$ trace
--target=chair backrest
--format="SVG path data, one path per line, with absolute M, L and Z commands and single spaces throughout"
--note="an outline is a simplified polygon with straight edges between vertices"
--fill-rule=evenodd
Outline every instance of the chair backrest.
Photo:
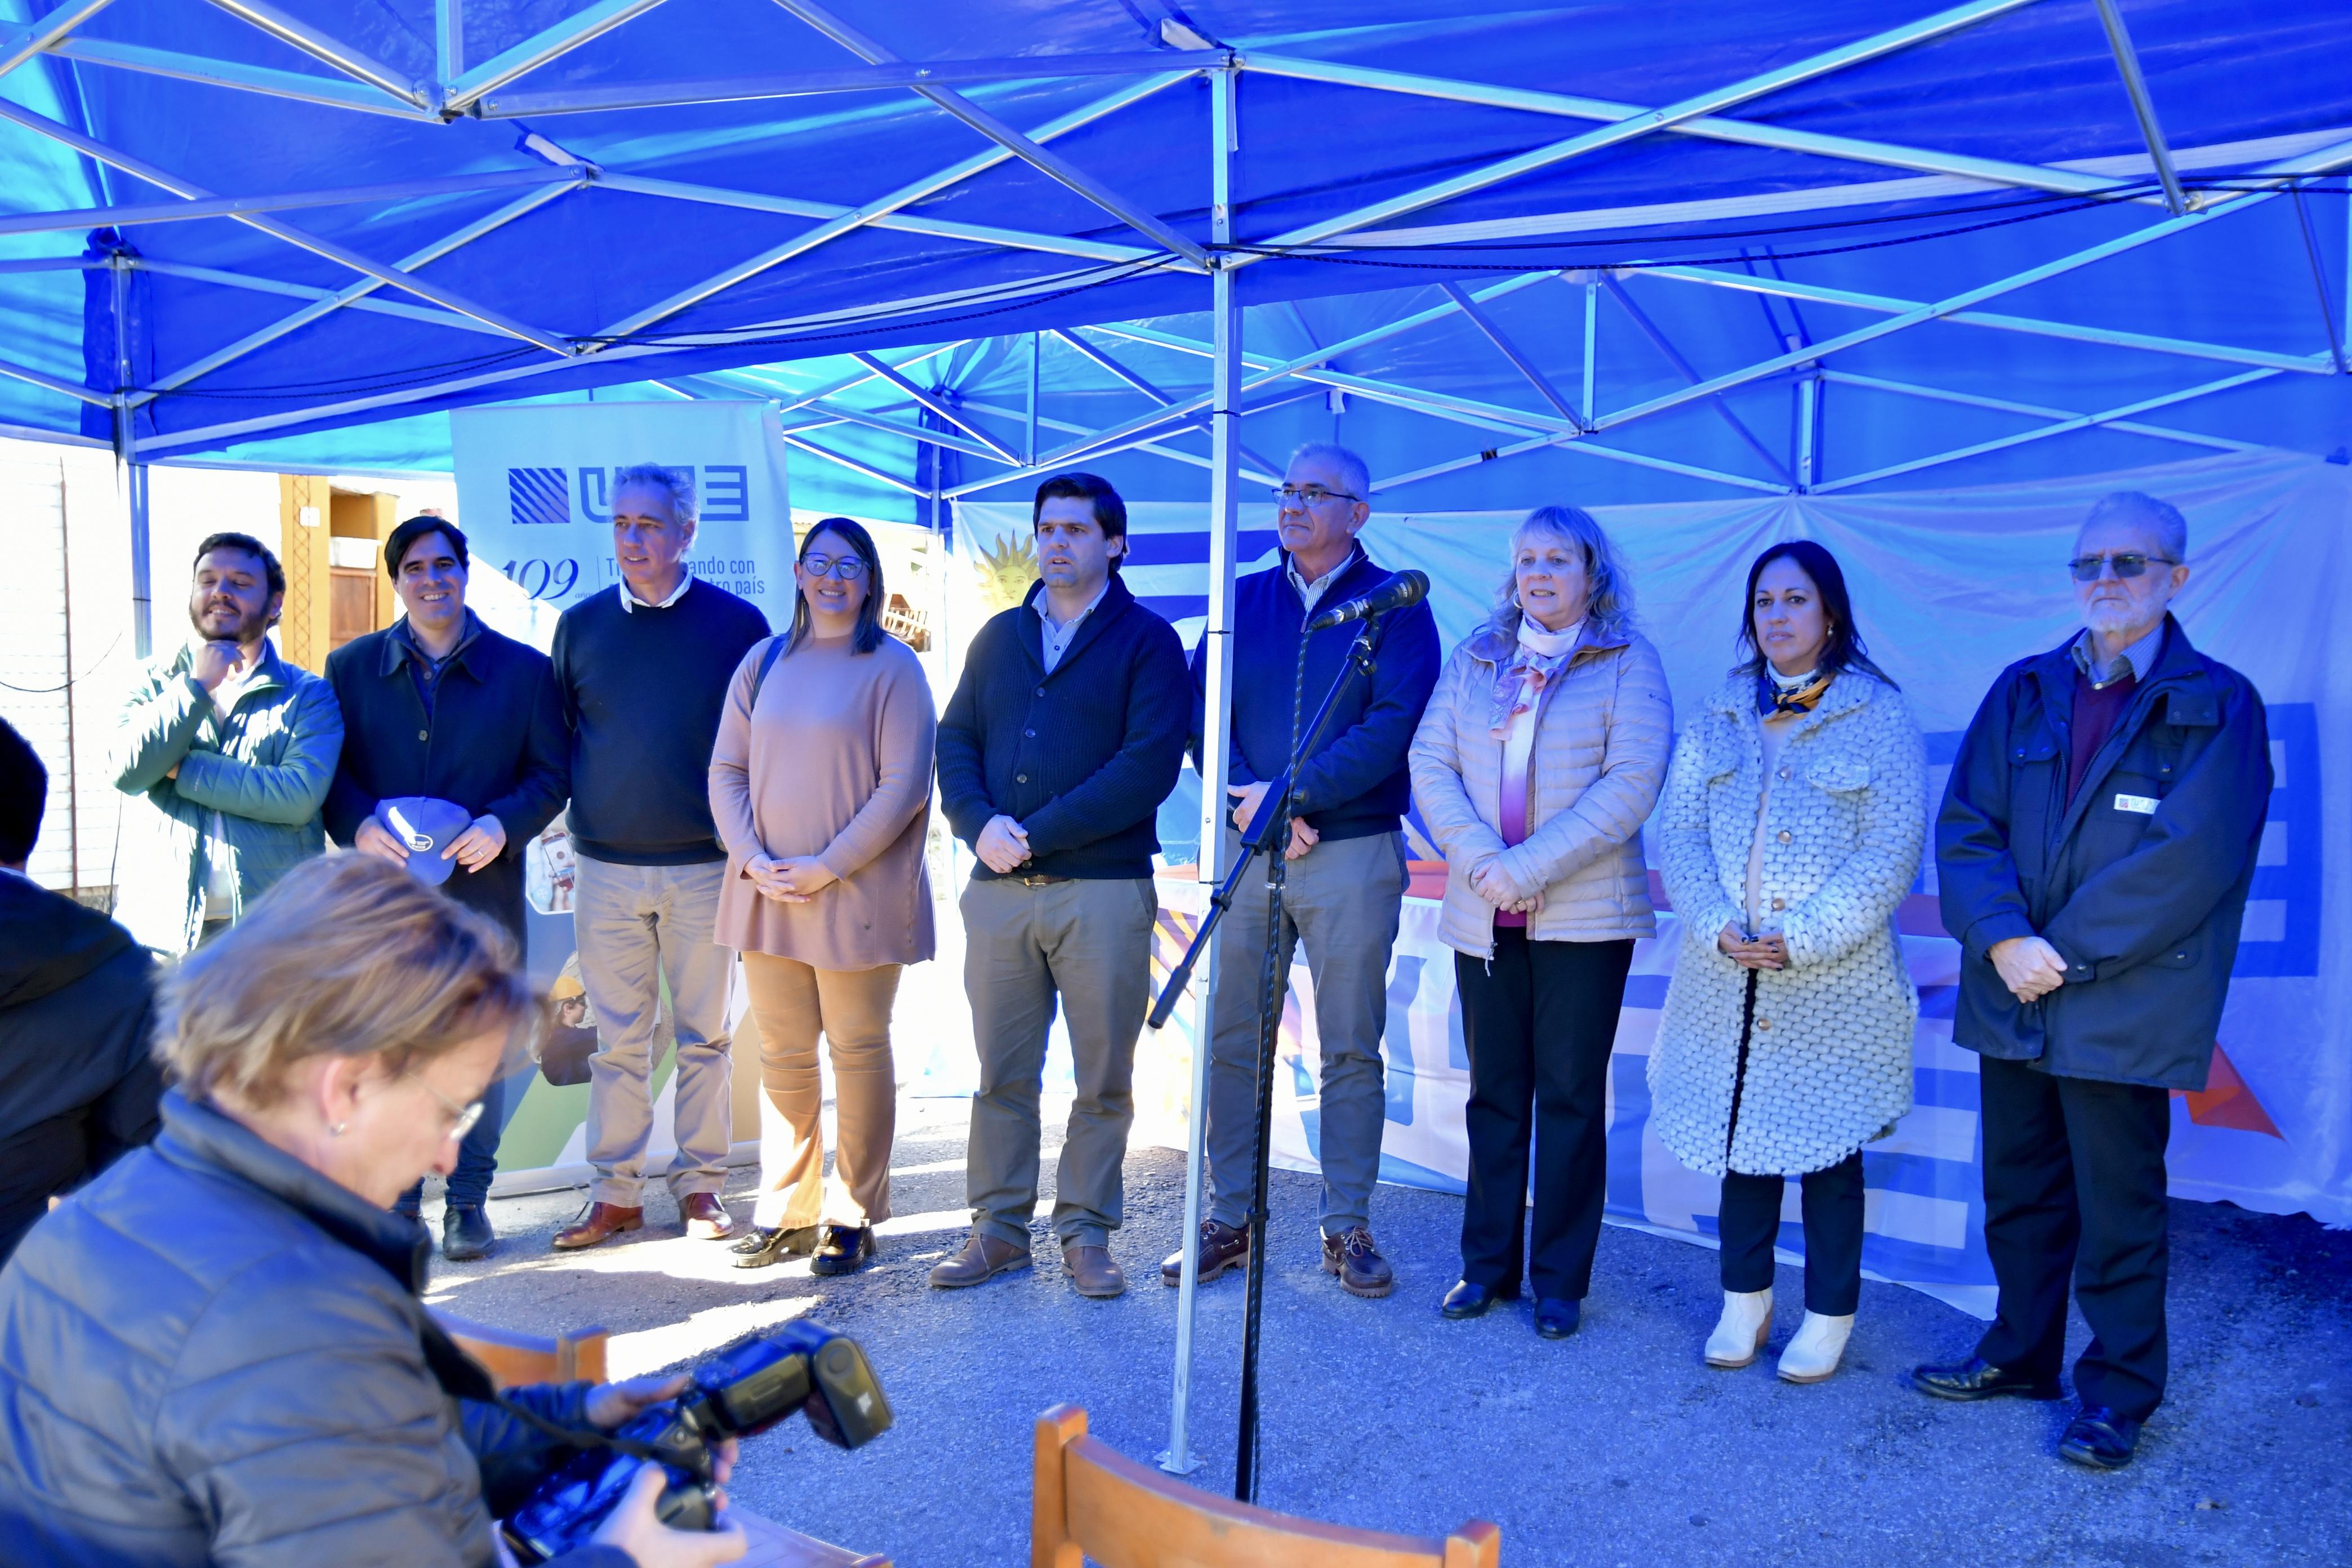
M 1031 1568 L 1081 1568 L 1088 1559 L 1105 1568 L 1498 1568 L 1500 1532 L 1493 1523 L 1473 1520 L 1439 1542 L 1305 1521 L 1207 1493 L 1129 1458 L 1087 1434 L 1087 1414 L 1081 1407 L 1061 1405 L 1037 1421 Z
M 583 1381 L 601 1384 L 606 1381 L 607 1331 L 600 1326 L 591 1326 L 550 1337 L 496 1328 L 469 1321 L 438 1309 L 427 1309 L 444 1331 L 485 1367 L 500 1389 L 532 1383 Z

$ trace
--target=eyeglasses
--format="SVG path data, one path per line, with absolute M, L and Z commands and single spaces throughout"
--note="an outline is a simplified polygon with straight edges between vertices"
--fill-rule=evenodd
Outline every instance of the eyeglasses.
M 845 582 L 856 581 L 866 569 L 863 559 L 854 554 L 836 558 L 813 553 L 802 558 L 801 565 L 810 575 L 820 578 L 830 574 Z
M 485 1109 L 484 1102 L 478 1100 L 462 1106 L 453 1103 L 420 1077 L 415 1079 L 453 1119 L 453 1123 L 443 1136 L 451 1141 L 461 1141 L 479 1121 Z
M 1285 485 L 1274 488 L 1271 492 L 1283 507 L 1292 509 L 1318 506 L 1332 500 L 1342 500 L 1359 503 L 1363 499 L 1348 493 L 1331 490 L 1322 486 L 1312 484 L 1301 487 Z
M 2068 564 L 2074 581 L 2086 584 L 2097 581 L 2101 575 L 2103 563 L 2112 564 L 2115 577 L 2121 580 L 2135 579 L 2144 574 L 2152 562 L 2173 566 L 2180 563 L 2168 558 L 2136 552 L 2119 552 L 2107 555 L 2083 556 L 2070 561 Z

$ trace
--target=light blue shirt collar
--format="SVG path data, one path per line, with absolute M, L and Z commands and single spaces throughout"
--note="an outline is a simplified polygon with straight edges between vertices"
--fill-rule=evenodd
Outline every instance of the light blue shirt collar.
M 2095 687 L 2112 685 L 2128 674 L 2137 680 L 2145 680 L 2150 673 L 2161 649 L 2165 626 L 2160 620 L 2155 628 L 2125 649 L 2102 671 L 2092 667 L 2095 655 L 2094 635 L 2085 627 L 2073 645 L 2071 650 L 2077 668 L 2093 680 Z
M 1108 578 L 1102 588 L 1080 612 L 1057 630 L 1050 615 L 1047 595 L 1042 588 L 1032 602 L 1041 622 L 1041 654 L 1045 673 L 1052 673 L 1066 652 L 1078 629 L 1108 594 Z

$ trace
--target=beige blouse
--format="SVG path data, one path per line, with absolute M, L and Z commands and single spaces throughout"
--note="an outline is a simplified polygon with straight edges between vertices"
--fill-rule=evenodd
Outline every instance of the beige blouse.
M 760 689 L 756 713 L 746 705 L 770 638 L 751 647 L 731 679 L 709 773 L 710 806 L 729 855 L 714 940 L 740 950 L 791 958 L 822 969 L 850 971 L 919 962 L 934 956 L 935 934 L 924 850 L 933 771 L 936 717 L 928 680 L 914 652 L 893 637 L 871 654 L 855 655 L 847 637 L 813 638 L 776 662 Z M 762 852 L 775 858 L 816 856 L 839 879 L 800 904 L 763 898 L 743 869 L 751 856 Z

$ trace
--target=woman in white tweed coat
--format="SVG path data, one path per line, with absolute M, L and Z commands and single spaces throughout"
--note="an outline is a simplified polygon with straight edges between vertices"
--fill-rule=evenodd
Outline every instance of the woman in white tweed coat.
M 1656 835 L 1664 880 L 1684 935 L 1648 1071 L 1656 1134 L 1686 1166 L 1724 1178 L 1718 1226 L 1726 1304 L 1705 1353 L 1709 1365 L 1741 1368 L 1755 1361 L 1770 1331 L 1773 1249 L 1786 1178 L 1802 1178 L 1807 1315 L 1779 1362 L 1781 1377 L 1804 1384 L 1828 1377 L 1840 1362 L 1858 1301 L 1864 1217 L 1862 1145 L 1884 1135 L 1912 1106 L 1912 1040 L 1918 1005 L 1891 918 L 1918 870 L 1926 824 L 1923 742 L 1900 692 L 1866 658 L 1838 563 L 1818 543 L 1795 540 L 1768 548 L 1751 567 L 1740 641 L 1753 655 L 1704 706 L 1678 740 Z

